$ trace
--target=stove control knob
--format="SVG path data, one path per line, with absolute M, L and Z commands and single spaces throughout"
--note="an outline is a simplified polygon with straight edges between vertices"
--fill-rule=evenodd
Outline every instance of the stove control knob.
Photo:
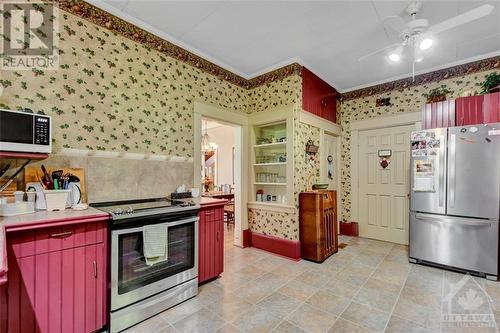
M 121 208 L 117 208 L 114 212 L 115 215 L 121 215 L 123 213 L 123 209 Z
M 132 214 L 134 212 L 132 207 L 131 206 L 127 206 L 127 208 L 125 212 L 127 214 Z

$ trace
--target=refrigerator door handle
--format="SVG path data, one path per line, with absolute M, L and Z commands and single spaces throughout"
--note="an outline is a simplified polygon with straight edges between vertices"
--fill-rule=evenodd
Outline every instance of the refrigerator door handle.
M 484 226 L 486 225 L 491 226 L 492 223 L 498 223 L 497 221 L 485 220 L 469 220 L 457 218 L 458 219 L 452 219 L 444 217 L 432 215 L 420 214 L 416 214 L 415 217 L 419 220 L 437 222 L 442 222 L 457 225 L 475 226 L 479 227 Z
M 439 206 L 443 208 L 444 202 L 444 193 L 445 189 L 444 178 L 444 167 L 445 153 L 445 149 L 444 144 L 445 140 L 444 136 L 440 136 L 440 140 L 439 167 Z
M 455 199 L 455 189 L 456 165 L 455 161 L 456 155 L 456 135 L 451 133 L 450 138 L 450 148 L 449 171 L 449 205 L 450 207 L 454 207 Z

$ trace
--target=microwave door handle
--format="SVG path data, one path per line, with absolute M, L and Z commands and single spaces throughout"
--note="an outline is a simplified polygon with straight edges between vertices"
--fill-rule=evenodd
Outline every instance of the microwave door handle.
M 443 208 L 444 202 L 444 193 L 445 189 L 444 174 L 444 170 L 445 164 L 444 166 L 445 156 L 445 149 L 444 145 L 445 139 L 443 135 L 441 135 L 440 138 L 439 167 L 439 176 L 438 174 L 439 180 L 439 206 Z
M 456 157 L 456 135 L 451 133 L 450 138 L 450 143 L 449 176 L 449 197 L 450 195 L 449 203 L 450 207 L 454 207 L 455 201 L 455 191 L 456 165 L 455 161 Z

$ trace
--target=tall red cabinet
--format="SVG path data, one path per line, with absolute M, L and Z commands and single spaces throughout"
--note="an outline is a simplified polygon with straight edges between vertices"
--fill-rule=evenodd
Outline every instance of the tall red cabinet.
M 212 205 L 206 206 L 202 205 L 199 214 L 199 250 L 198 263 L 199 267 L 198 278 L 200 284 L 218 277 L 223 272 L 224 252 L 224 208 L 223 203 L 219 205 Z

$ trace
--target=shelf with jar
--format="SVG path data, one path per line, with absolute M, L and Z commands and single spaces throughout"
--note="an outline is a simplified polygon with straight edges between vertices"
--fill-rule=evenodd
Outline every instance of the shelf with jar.
M 252 149 L 253 156 L 252 191 L 251 195 L 254 199 L 253 204 L 261 204 L 271 208 L 274 205 L 288 207 L 292 199 L 293 193 L 293 183 L 288 179 L 293 179 L 293 165 L 288 161 L 287 156 L 293 156 L 293 152 L 291 143 L 293 124 L 287 120 L 282 121 L 260 124 L 253 126 Z

